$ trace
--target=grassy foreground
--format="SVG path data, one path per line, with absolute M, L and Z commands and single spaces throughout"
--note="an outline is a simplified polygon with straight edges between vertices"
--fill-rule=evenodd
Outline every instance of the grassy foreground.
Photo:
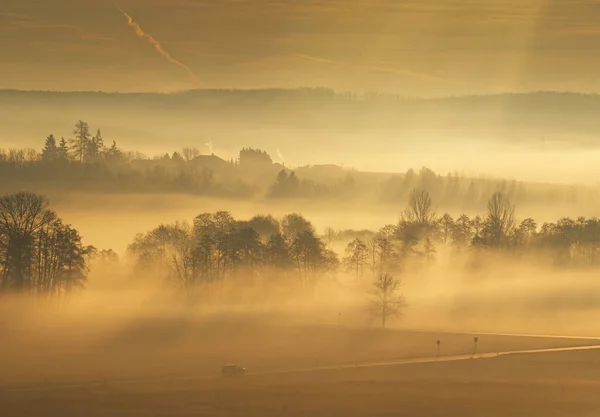
M 520 355 L 455 362 L 406 365 L 243 377 L 239 379 L 217 379 L 151 382 L 130 384 L 108 384 L 104 386 L 82 386 L 75 388 L 53 388 L 21 390 L 8 390 L 0 392 L 2 415 L 7 417 L 38 416 L 268 416 L 493 416 L 592 416 L 600 410 L 600 377 L 600 351 L 586 351 Z

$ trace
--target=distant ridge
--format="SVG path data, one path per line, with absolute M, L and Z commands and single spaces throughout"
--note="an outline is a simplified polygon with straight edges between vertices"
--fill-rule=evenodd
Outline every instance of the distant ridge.
M 442 98 L 421 98 L 387 94 L 359 94 L 310 87 L 293 89 L 219 89 L 191 90 L 168 93 L 71 92 L 47 91 L 0 90 L 0 141 L 11 147 L 15 143 L 38 146 L 38 139 L 52 133 L 58 136 L 69 135 L 74 122 L 82 119 L 102 129 L 106 136 L 128 148 L 134 147 L 152 153 L 172 148 L 172 144 L 204 147 L 210 142 L 229 157 L 232 150 L 249 145 L 275 153 L 277 149 L 300 160 L 313 161 L 316 149 L 330 160 L 350 161 L 364 151 L 384 156 L 397 155 L 398 163 L 406 166 L 417 148 L 425 149 L 431 147 L 439 154 L 460 144 L 468 147 L 460 151 L 468 153 L 478 145 L 529 147 L 536 150 L 595 149 L 600 148 L 600 95 L 565 91 L 541 91 L 487 95 L 450 96 Z
M 375 92 L 367 93 L 357 93 L 349 91 L 337 91 L 324 87 L 300 87 L 291 89 L 277 88 L 237 89 L 195 89 L 167 92 L 128 92 L 81 90 L 36 90 L 0 89 L 0 95 L 29 95 L 76 96 L 86 95 L 101 96 L 126 96 L 171 97 L 212 95 L 235 96 L 253 96 L 258 97 L 266 95 L 280 96 L 299 95 L 318 97 L 333 97 L 369 99 L 373 100 L 377 98 L 384 99 L 393 99 L 403 101 L 428 101 L 469 100 L 519 98 L 529 97 L 560 98 L 600 98 L 600 93 L 585 93 L 573 91 L 544 90 L 525 92 L 510 92 L 490 94 L 449 95 L 440 97 L 426 97 L 404 96 L 399 94 L 379 93 Z

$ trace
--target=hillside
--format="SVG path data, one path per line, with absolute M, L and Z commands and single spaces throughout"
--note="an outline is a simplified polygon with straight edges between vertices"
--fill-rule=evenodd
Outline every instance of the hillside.
M 296 136 L 302 136 L 304 143 L 316 143 L 321 134 L 329 132 L 333 137 L 350 133 L 389 132 L 390 128 L 401 142 L 428 132 L 437 132 L 441 135 L 432 139 L 461 135 L 465 139 L 493 139 L 514 140 L 526 137 L 535 143 L 543 138 L 559 140 L 565 134 L 572 136 L 571 143 L 595 145 L 591 138 L 600 133 L 600 95 L 548 92 L 478 96 L 450 97 L 443 99 L 412 99 L 389 95 L 360 96 L 323 89 L 274 90 L 199 90 L 168 94 L 148 93 L 133 94 L 89 92 L 0 91 L 0 119 L 4 125 L 3 139 L 31 137 L 32 133 L 59 130 L 80 118 L 92 120 L 120 138 L 127 139 L 133 144 L 144 139 L 154 144 L 177 137 L 179 141 L 192 142 L 213 136 L 223 148 L 234 146 L 247 134 L 253 133 L 254 145 L 269 149 L 291 144 Z M 343 145 L 362 150 L 365 144 L 342 141 Z M 381 139 L 368 145 L 384 148 L 390 144 Z M 274 133 L 279 130 L 289 131 L 292 135 L 275 137 Z M 338 146 L 341 141 L 331 140 L 329 146 Z
M 168 94 L 148 93 L 135 94 L 87 92 L 0 91 L 0 143 L 4 148 L 29 146 L 36 147 L 49 134 L 70 139 L 74 122 L 81 119 L 101 129 L 107 144 L 114 140 L 126 149 L 135 149 L 151 157 L 188 146 L 198 147 L 205 154 L 215 153 L 227 160 L 237 157 L 240 148 L 247 146 L 267 150 L 276 162 L 291 166 L 336 164 L 365 171 L 403 172 L 412 167 L 427 166 L 438 172 L 464 171 L 472 176 L 481 174 L 523 180 L 594 184 L 600 172 L 597 162 L 600 132 L 600 95 L 548 92 L 456 97 L 441 99 L 415 99 L 389 95 L 371 95 L 361 96 L 324 89 L 270 90 L 199 90 Z

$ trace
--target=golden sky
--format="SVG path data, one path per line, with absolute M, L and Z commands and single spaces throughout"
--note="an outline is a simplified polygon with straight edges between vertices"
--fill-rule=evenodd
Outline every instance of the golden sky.
M 419 96 L 540 90 L 564 90 L 600 92 L 600 0 L 131 0 L 38 0 L 0 0 L 0 88 L 63 90 L 166 91 L 191 88 L 238 88 L 324 86 L 340 90 L 391 92 Z

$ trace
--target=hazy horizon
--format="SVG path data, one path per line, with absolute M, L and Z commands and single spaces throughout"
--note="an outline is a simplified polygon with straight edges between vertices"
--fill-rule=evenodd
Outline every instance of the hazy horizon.
M 600 96 L 551 92 L 449 97 L 441 99 L 402 99 L 391 94 L 361 97 L 326 89 L 198 90 L 171 94 L 75 92 L 31 92 L 0 89 L 0 120 L 3 124 L 1 148 L 39 147 L 48 134 L 71 139 L 73 122 L 83 118 L 95 129 L 100 128 L 109 145 L 114 139 L 123 148 L 142 152 L 150 157 L 179 150 L 183 147 L 195 147 L 205 154 L 214 153 L 225 159 L 235 158 L 242 147 L 265 149 L 275 160 L 291 167 L 334 164 L 363 171 L 397 173 L 426 166 L 442 174 L 460 172 L 470 176 L 484 176 L 526 181 L 597 185 L 600 124 L 596 115 L 600 105 Z M 318 146 L 321 152 L 312 152 L 313 146 Z
M 600 0 L 0 0 L 0 413 L 3 417 L 54 416 L 321 417 L 408 416 L 563 417 L 599 415 L 600 403 L 600 99 Z

